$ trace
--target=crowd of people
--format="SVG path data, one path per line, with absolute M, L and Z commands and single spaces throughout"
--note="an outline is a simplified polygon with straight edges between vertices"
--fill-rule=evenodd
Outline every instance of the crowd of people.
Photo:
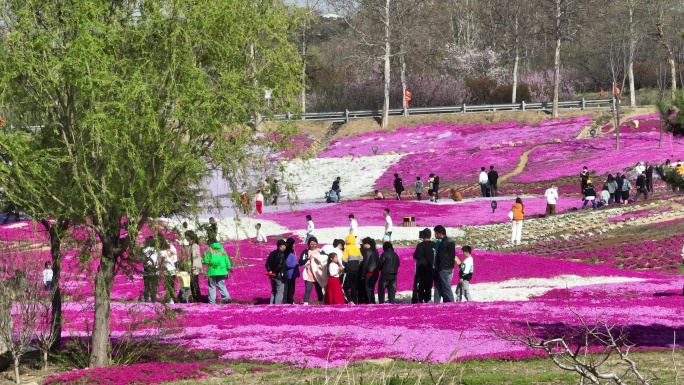
M 266 274 L 271 284 L 270 304 L 295 304 L 294 297 L 299 277 L 304 281 L 304 305 L 309 305 L 314 287 L 318 303 L 333 305 L 340 304 L 376 304 L 376 286 L 377 284 L 377 303 L 395 303 L 397 291 L 397 276 L 401 265 L 400 258 L 390 240 L 383 241 L 382 249 L 378 250 L 375 240 L 369 237 L 363 238 L 358 246 L 355 232 L 358 226 L 350 225 L 350 233 L 343 239 L 337 239 L 321 248 L 315 236 L 307 237 L 304 250 L 297 255 L 295 239 L 277 240 L 275 249 L 268 256 L 265 263 Z M 434 231 L 436 241 L 432 241 L 432 231 L 427 228 L 418 232 L 421 240 L 413 254 L 415 261 L 412 303 L 441 302 L 451 302 L 472 299 L 469 283 L 472 278 L 474 266 L 470 246 L 462 246 L 463 260 L 458 258 L 453 240 L 447 236 L 444 226 L 435 226 Z M 459 273 L 458 284 L 454 294 L 451 286 L 454 270 L 457 265 Z M 349 218 L 354 221 L 352 214 Z

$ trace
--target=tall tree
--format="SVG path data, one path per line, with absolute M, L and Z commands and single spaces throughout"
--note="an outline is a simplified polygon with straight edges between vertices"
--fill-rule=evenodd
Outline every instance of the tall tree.
M 392 9 L 395 0 L 330 0 L 330 3 L 337 12 L 341 13 L 356 39 L 357 44 L 361 52 L 370 59 L 371 63 L 377 63 L 378 59 L 382 63 L 383 85 L 383 105 L 381 126 L 384 128 L 388 126 L 389 122 L 391 72 L 392 44 Z
M 25 200 L 23 207 L 47 216 L 62 216 L 92 232 L 101 249 L 95 282 L 95 312 L 90 367 L 107 366 L 110 328 L 110 296 L 117 266 L 135 256 L 134 239 L 149 219 L 170 211 L 182 214 L 196 212 L 202 199 L 203 183 L 213 167 L 222 169 L 235 194 L 240 181 L 254 169 L 266 167 L 267 159 L 251 156 L 256 131 L 249 123 L 255 111 L 266 111 L 262 87 L 273 90 L 275 110 L 291 109 L 300 86 L 300 64 L 296 46 L 291 43 L 296 26 L 287 7 L 279 0 L 217 0 L 198 6 L 192 0 L 141 0 L 134 2 L 44 0 L 38 3 L 21 0 L 0 0 L 0 17 L 7 32 L 0 37 L 0 105 L 13 107 L 7 111 L 8 123 L 0 133 L 0 157 L 11 160 L 0 168 L 0 177 L 11 176 L 22 183 L 6 186 L 10 199 L 26 186 L 44 198 L 40 205 Z M 256 55 L 250 55 L 250 46 L 255 46 Z M 289 133 L 285 128 L 278 133 L 281 137 Z M 276 145 L 289 142 L 281 139 Z
M 666 51 L 666 57 L 670 70 L 670 96 L 672 101 L 674 101 L 677 88 L 677 64 L 675 52 L 675 44 L 673 40 L 678 39 L 681 26 L 681 20 L 679 19 L 681 12 L 681 5 L 679 0 L 657 0 L 652 2 L 648 9 L 651 16 L 651 25 L 653 26 L 650 32 L 651 37 Z
M 546 12 L 542 13 L 548 21 L 546 29 L 548 36 L 552 38 L 555 44 L 553 64 L 554 62 L 554 74 L 553 95 L 552 116 L 557 118 L 558 114 L 559 91 L 560 85 L 561 51 L 561 44 L 565 41 L 571 41 L 578 28 L 579 19 L 584 0 L 544 0 L 544 8 Z
M 529 7 L 529 2 L 514 0 L 496 0 L 488 7 L 481 8 L 486 12 L 488 18 L 492 22 L 487 24 L 490 28 L 492 39 L 497 46 L 506 53 L 509 62 L 512 62 L 511 76 L 512 84 L 512 88 L 511 103 L 517 103 L 517 95 L 518 75 L 520 64 L 522 49 L 526 44 L 529 35 L 531 20 L 534 11 Z

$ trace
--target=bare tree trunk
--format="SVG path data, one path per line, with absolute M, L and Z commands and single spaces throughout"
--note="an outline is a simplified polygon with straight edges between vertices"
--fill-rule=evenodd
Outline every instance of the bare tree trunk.
M 514 61 L 513 71 L 512 78 L 512 103 L 515 104 L 517 99 L 518 70 L 520 57 L 519 52 L 519 28 L 518 15 L 517 11 L 515 15 L 514 26 L 514 56 L 515 54 Z
M 409 106 L 406 97 L 407 84 L 406 73 L 406 69 L 405 54 L 403 51 L 403 45 L 399 48 L 402 52 L 400 56 L 400 74 L 402 89 L 402 106 L 405 112 Z
M 386 0 L 384 24 L 385 32 L 384 64 L 384 98 L 381 127 L 386 128 L 389 124 L 390 80 L 391 73 L 390 72 L 391 67 L 390 64 L 391 53 L 390 28 L 390 8 L 391 0 Z
M 636 38 L 634 28 L 634 22 L 633 18 L 634 10 L 634 4 L 631 0 L 628 4 L 629 10 L 629 46 L 628 61 L 627 70 L 629 79 L 630 95 L 630 106 L 636 106 L 636 93 L 633 67 L 636 48 Z
M 674 103 L 677 86 L 676 66 L 675 55 L 674 57 L 674 52 L 670 49 L 668 53 L 668 64 L 670 65 L 670 69 L 671 73 L 670 72 L 671 80 L 671 97 L 672 103 Z
M 47 370 L 48 368 L 48 351 L 46 350 L 45 349 L 42 353 L 42 358 L 43 366 L 42 364 L 43 370 Z
M 89 365 L 90 368 L 103 367 L 107 366 L 109 362 L 110 324 L 111 314 L 111 309 L 110 305 L 115 266 L 115 258 L 112 252 L 112 248 L 108 241 L 103 241 L 102 250 L 102 255 L 97 273 L 95 279 L 95 302 L 94 321 L 92 339 L 92 348 Z
M 560 84 L 560 60 L 561 38 L 556 38 L 556 44 L 554 60 L 554 75 L 553 94 L 553 98 L 552 115 L 554 118 L 558 117 L 559 88 Z
M 552 109 L 552 117 L 558 117 L 559 85 L 560 85 L 560 61 L 561 39 L 561 22 L 562 17 L 561 0 L 555 0 L 556 10 L 555 21 L 556 44 L 554 58 L 554 77 Z
M 520 57 L 519 54 L 517 46 L 515 49 L 515 54 L 513 70 L 512 92 L 512 103 L 515 104 L 517 99 L 518 74 L 519 62 Z
M 22 356 L 18 355 L 15 355 L 14 358 L 14 375 L 15 383 L 17 384 L 21 384 L 20 372 L 19 371 L 20 357 Z

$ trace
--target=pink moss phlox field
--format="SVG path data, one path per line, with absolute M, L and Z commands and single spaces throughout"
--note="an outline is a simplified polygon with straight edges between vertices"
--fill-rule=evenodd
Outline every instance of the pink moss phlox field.
M 476 150 L 470 151 L 445 148 L 433 153 L 414 153 L 406 155 L 397 162 L 391 165 L 383 175 L 376 181 L 375 189 L 393 189 L 394 173 L 398 173 L 402 176 L 406 190 L 405 196 L 414 196 L 414 191 L 411 186 L 416 182 L 416 176 L 420 177 L 426 187 L 429 178 L 429 174 L 433 173 L 439 176 L 442 187 L 446 187 L 445 183 L 476 184 L 481 167 L 486 167 L 489 172 L 490 165 L 494 165 L 500 175 L 510 172 L 515 168 L 522 153 L 527 150 L 529 146 L 516 146 L 491 149 Z
M 44 384 L 63 385 L 71 384 L 92 385 L 138 385 L 155 384 L 190 379 L 202 379 L 208 377 L 207 368 L 207 363 L 178 363 L 153 362 L 146 363 L 90 369 L 74 370 L 60 374 L 54 374 L 45 380 Z
M 636 177 L 631 170 L 638 161 L 648 161 L 654 164 L 663 164 L 665 160 L 672 157 L 672 153 L 680 153 L 684 151 L 684 143 L 672 138 L 672 134 L 666 134 L 662 150 L 658 148 L 659 133 L 654 132 L 621 135 L 619 152 L 614 151 L 615 143 L 614 137 L 608 136 L 595 139 L 585 139 L 571 140 L 561 143 L 554 143 L 538 147 L 530 153 L 528 163 L 524 172 L 510 178 L 510 182 L 525 183 L 548 181 L 563 177 L 578 175 L 583 166 L 587 166 L 593 177 L 598 179 L 594 186 L 602 186 L 606 174 L 627 171 L 631 178 Z M 672 142 L 672 151 L 669 147 Z
M 662 279 L 654 282 L 586 286 L 575 297 L 574 290 L 556 290 L 553 294 L 530 301 L 516 302 L 479 302 L 431 305 L 319 306 L 212 306 L 201 304 L 189 306 L 172 305 L 186 311 L 179 319 L 183 326 L 177 335 L 169 337 L 169 343 L 180 344 L 191 350 L 210 350 L 219 353 L 223 359 L 259 361 L 269 363 L 284 362 L 302 366 L 315 366 L 342 365 L 350 361 L 367 358 L 393 357 L 414 360 L 429 360 L 433 362 L 445 362 L 450 359 L 489 358 L 528 358 L 534 353 L 520 345 L 498 339 L 492 333 L 490 327 L 525 328 L 525 321 L 530 321 L 540 333 L 547 331 L 561 332 L 564 325 L 579 326 L 579 320 L 569 311 L 570 306 L 589 323 L 604 322 L 619 324 L 629 331 L 640 348 L 671 348 L 672 333 L 683 331 L 680 312 L 684 299 L 675 294 L 681 290 L 681 282 L 662 283 Z
M 577 260 L 591 262 L 598 262 L 606 265 L 624 269 L 655 269 L 667 272 L 676 272 L 681 265 L 681 257 L 680 252 L 682 248 L 684 234 L 680 234 L 657 241 L 643 241 L 625 242 L 617 246 L 603 246 L 601 241 L 597 245 L 589 240 L 574 239 L 570 242 L 559 240 L 539 243 L 527 249 L 526 253 L 540 255 L 556 259 Z
M 546 120 L 535 125 L 524 125 L 514 122 L 484 125 L 479 124 L 459 125 L 451 125 L 444 123 L 435 123 L 419 125 L 411 128 L 402 127 L 392 132 L 371 132 L 334 141 L 327 150 L 318 155 L 322 158 L 347 156 L 351 154 L 355 156 L 373 156 L 372 147 L 377 146 L 379 154 L 386 153 L 393 151 L 399 153 L 406 152 L 423 153 L 432 150 L 456 149 L 461 150 L 488 148 L 496 148 L 496 146 L 508 146 L 509 142 L 518 143 L 543 143 L 553 139 L 565 140 L 576 136 L 582 128 L 590 123 L 592 119 L 588 117 L 580 117 L 572 119 Z
M 416 216 L 417 227 L 433 227 L 437 225 L 442 225 L 449 227 L 468 225 L 472 226 L 488 224 L 509 222 L 508 214 L 514 203 L 515 197 L 497 201 L 498 209 L 493 213 L 491 207 L 491 200 L 486 199 L 470 200 L 455 202 L 445 199 L 440 200 L 445 203 L 436 204 L 424 201 L 406 200 L 399 201 L 388 199 L 380 201 L 372 200 L 360 200 L 325 206 L 314 209 L 291 212 L 267 213 L 258 217 L 267 220 L 271 220 L 291 230 L 302 229 L 306 228 L 305 216 L 310 213 L 317 228 L 344 227 L 349 227 L 348 214 L 354 214 L 360 226 L 384 226 L 383 208 L 389 208 L 395 226 L 400 225 L 404 216 Z M 536 197 L 530 198 L 522 197 L 525 208 L 525 215 L 529 218 L 540 215 L 545 213 L 546 201 L 544 197 Z M 582 201 L 576 197 L 561 197 L 557 204 L 557 212 L 563 212 L 570 209 L 581 207 Z M 383 234 L 366 234 L 378 238 Z M 561 195 L 570 191 L 559 191 Z M 576 189 L 579 190 L 579 182 Z M 346 234 L 340 233 L 341 237 Z

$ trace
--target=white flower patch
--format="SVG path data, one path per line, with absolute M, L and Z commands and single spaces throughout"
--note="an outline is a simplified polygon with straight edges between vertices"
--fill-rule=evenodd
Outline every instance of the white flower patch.
M 268 238 L 270 234 L 281 234 L 291 232 L 288 228 L 279 225 L 275 222 L 259 218 L 253 218 L 242 215 L 239 219 L 234 217 L 224 218 L 216 218 L 218 229 L 218 233 L 217 237 L 219 241 L 232 240 L 242 240 L 256 237 L 256 231 L 255 227 L 257 223 L 261 223 L 262 229 Z M 191 219 L 172 219 L 159 219 L 164 221 L 172 228 L 177 227 L 181 230 L 183 222 L 187 222 L 189 231 L 190 230 L 200 233 L 203 233 L 197 229 L 198 223 Z M 208 223 L 208 221 L 202 221 L 199 225 Z
M 342 200 L 359 197 L 371 191 L 377 179 L 381 177 L 390 166 L 400 160 L 403 155 L 379 155 L 358 158 L 319 158 L 307 160 L 295 160 L 284 163 L 286 181 L 294 186 L 299 200 L 323 199 L 325 194 L 331 187 L 336 177 L 341 177 L 341 191 Z
M 506 301 L 527 301 L 544 294 L 552 290 L 592 285 L 616 283 L 637 282 L 645 281 L 645 279 L 638 278 L 601 276 L 597 277 L 584 277 L 573 275 L 563 275 L 550 278 L 539 278 L 513 279 L 500 282 L 490 283 L 475 283 L 470 285 L 471 293 L 474 301 L 483 302 Z M 398 302 L 410 302 L 412 294 L 411 291 L 398 292 L 396 297 Z M 453 278 L 454 282 L 458 281 L 456 270 Z M 475 274 L 477 274 L 477 262 L 475 262 Z M 451 289 L 453 290 L 457 289 L 455 285 Z

